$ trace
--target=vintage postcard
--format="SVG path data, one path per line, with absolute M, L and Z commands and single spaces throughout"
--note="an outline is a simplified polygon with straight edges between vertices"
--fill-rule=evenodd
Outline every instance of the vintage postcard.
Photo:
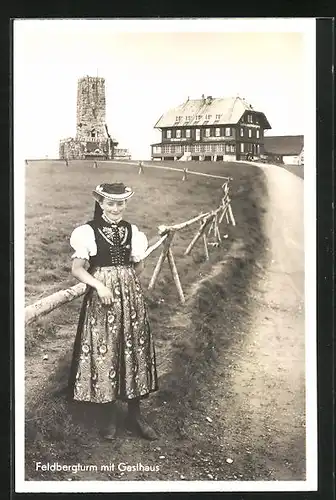
M 14 114 L 15 279 L 15 492 L 239 491 L 313 491 L 317 489 L 316 302 L 315 112 L 315 19 L 175 19 L 163 20 L 16 19 L 13 30 Z

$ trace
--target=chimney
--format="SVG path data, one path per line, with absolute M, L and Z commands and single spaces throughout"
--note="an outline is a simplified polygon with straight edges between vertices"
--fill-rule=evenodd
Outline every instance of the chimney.
M 207 104 L 210 104 L 212 101 L 212 96 L 207 96 L 206 101 Z
M 205 95 L 203 93 L 202 95 L 202 99 L 204 100 L 205 99 Z

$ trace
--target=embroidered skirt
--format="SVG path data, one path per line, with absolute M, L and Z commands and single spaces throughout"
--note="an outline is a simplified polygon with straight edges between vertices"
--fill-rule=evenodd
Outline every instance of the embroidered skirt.
M 98 403 L 107 403 L 119 399 L 126 400 L 138 397 L 143 397 L 158 389 L 154 342 L 151 334 L 144 297 L 140 282 L 133 268 L 124 266 L 112 266 L 108 267 L 97 268 L 91 273 L 95 278 L 102 282 L 113 292 L 114 300 L 113 305 L 103 305 L 95 289 L 89 287 L 83 300 L 74 347 L 69 383 L 70 395 L 74 400 Z

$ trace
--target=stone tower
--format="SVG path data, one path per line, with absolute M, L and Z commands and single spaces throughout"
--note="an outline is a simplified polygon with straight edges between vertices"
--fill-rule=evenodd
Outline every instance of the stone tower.
M 94 77 L 86 76 L 78 79 L 77 90 L 77 107 L 76 130 L 76 137 L 61 140 L 59 146 L 59 157 L 62 159 L 110 159 L 128 156 L 128 150 L 116 150 L 118 142 L 109 135 L 106 123 L 105 79 L 100 77 Z
M 77 114 L 76 135 L 76 139 L 83 141 L 88 140 L 94 140 L 98 142 L 102 140 L 106 141 L 107 137 L 105 126 L 106 103 L 105 96 L 105 79 L 98 77 L 91 77 L 87 76 L 78 80 L 77 95 Z

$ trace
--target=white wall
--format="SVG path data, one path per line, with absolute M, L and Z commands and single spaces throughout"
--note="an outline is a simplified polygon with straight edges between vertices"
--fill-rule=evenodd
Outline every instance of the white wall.
M 284 164 L 291 165 L 298 165 L 300 163 L 299 160 L 300 159 L 298 155 L 294 156 L 285 156 L 284 154 L 283 159 Z

